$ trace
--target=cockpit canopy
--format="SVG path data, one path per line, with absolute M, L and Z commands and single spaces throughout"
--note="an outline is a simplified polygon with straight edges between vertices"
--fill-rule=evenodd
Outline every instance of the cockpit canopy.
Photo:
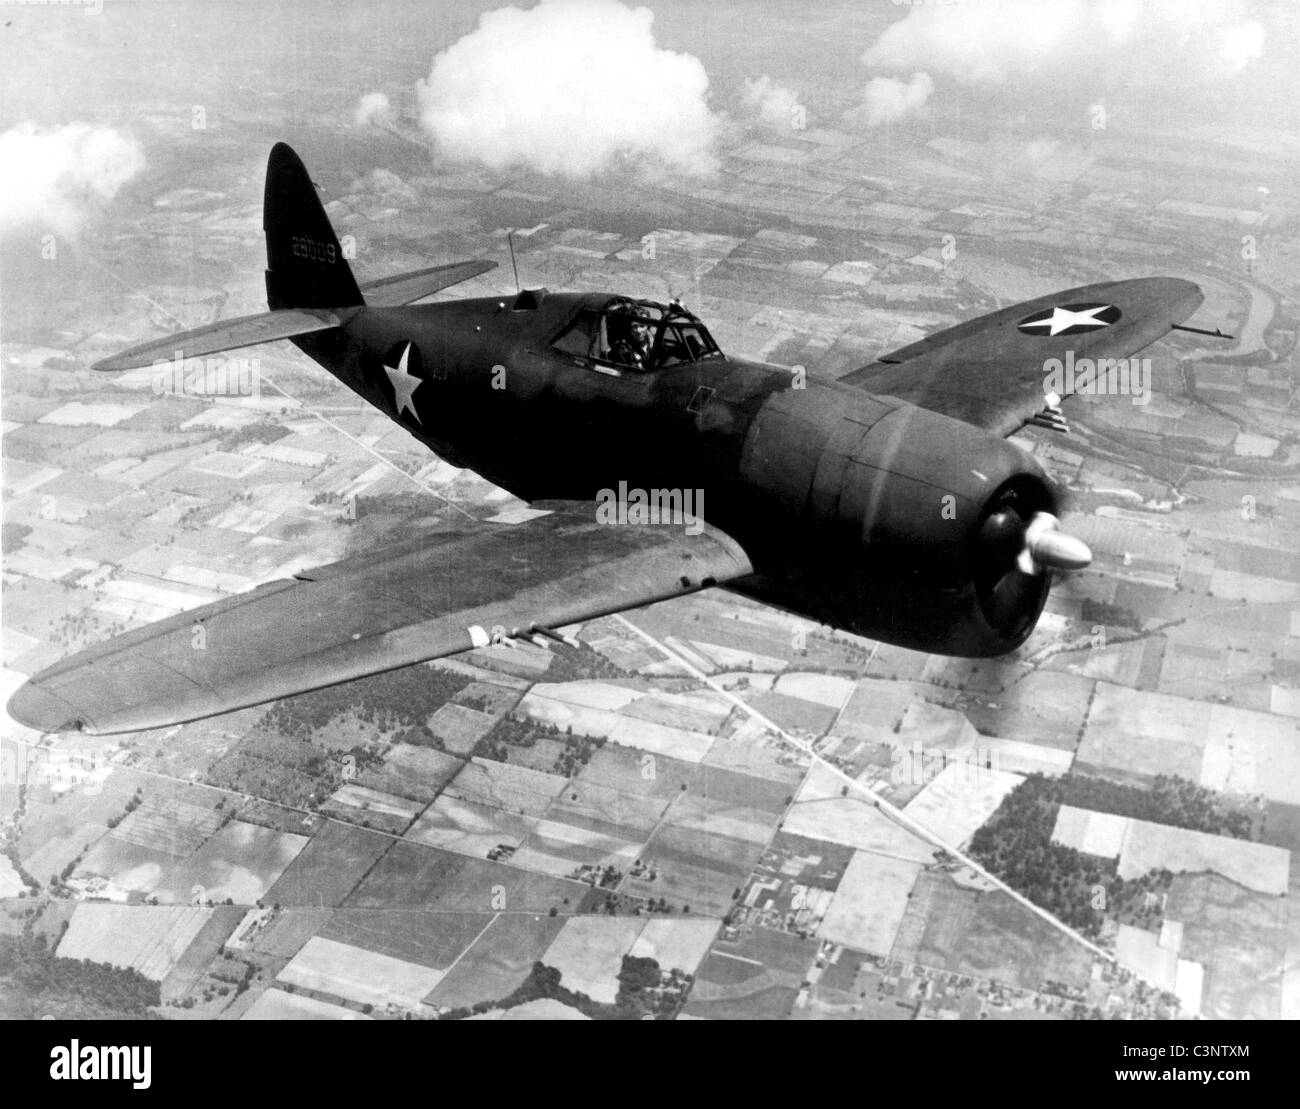
M 582 309 L 552 343 L 554 348 L 567 354 L 620 370 L 644 373 L 719 357 L 721 352 L 702 323 L 676 301 L 666 305 L 651 301 L 614 297 L 600 307 Z

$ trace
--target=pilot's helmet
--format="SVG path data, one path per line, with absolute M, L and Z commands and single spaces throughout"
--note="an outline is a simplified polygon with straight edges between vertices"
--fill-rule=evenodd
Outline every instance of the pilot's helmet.
M 654 327 L 654 315 L 649 309 L 642 305 L 632 304 L 628 313 L 630 317 L 629 324 L 634 333 L 645 335 Z

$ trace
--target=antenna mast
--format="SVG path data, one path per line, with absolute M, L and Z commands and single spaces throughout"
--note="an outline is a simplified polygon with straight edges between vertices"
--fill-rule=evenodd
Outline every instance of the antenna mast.
M 520 291 L 520 287 L 516 259 L 513 244 L 513 228 L 507 232 L 508 243 L 514 276 L 517 295 Z

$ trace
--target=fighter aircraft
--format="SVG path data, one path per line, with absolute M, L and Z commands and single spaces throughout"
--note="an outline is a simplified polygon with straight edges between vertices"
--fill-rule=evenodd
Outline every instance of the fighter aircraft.
M 102 361 L 95 369 L 116 371 L 287 339 L 437 454 L 522 498 L 536 510 L 517 523 L 470 522 L 294 575 L 112 638 L 36 674 L 8 702 L 12 717 L 40 731 L 124 732 L 195 720 L 411 664 L 522 638 L 561 638 L 566 626 L 716 586 L 867 637 L 928 652 L 980 658 L 1014 651 L 1034 629 L 1055 573 L 1088 565 L 1088 547 L 1058 528 L 1060 492 L 1035 459 L 1005 438 L 1028 423 L 1063 428 L 1062 396 L 1044 391 L 1048 359 L 1125 359 L 1178 327 L 1203 300 L 1195 283 L 1164 277 L 1094 284 L 1029 301 L 944 330 L 833 381 L 727 355 L 686 308 L 608 293 L 559 293 L 530 288 L 513 295 L 414 305 L 416 301 L 493 268 L 493 261 L 465 262 L 358 285 L 305 167 L 288 145 L 276 144 L 269 157 L 264 202 L 268 312 L 167 336 Z

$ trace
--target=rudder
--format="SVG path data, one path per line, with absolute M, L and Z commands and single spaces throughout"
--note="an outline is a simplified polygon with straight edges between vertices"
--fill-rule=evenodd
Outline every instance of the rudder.
M 272 310 L 291 308 L 337 308 L 361 305 L 365 302 L 305 166 L 293 149 L 283 142 L 276 144 L 269 155 L 265 187 L 263 224 L 267 247 L 266 282 L 268 305 Z

